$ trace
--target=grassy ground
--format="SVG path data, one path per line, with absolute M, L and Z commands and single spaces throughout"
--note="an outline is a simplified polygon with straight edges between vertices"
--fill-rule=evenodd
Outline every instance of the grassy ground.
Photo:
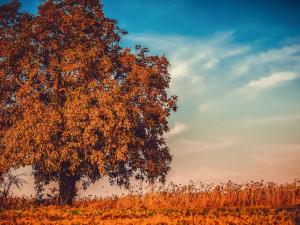
M 12 197 L 8 198 L 0 198 L 0 225 L 5 224 L 133 224 L 218 224 L 291 224 L 296 225 L 300 224 L 300 190 L 296 180 L 293 184 L 277 185 L 273 183 L 253 182 L 239 185 L 229 182 L 225 184 L 217 185 L 205 185 L 201 183 L 191 183 L 187 186 L 178 186 L 174 185 L 155 187 L 146 190 L 142 188 L 138 188 L 127 195 L 102 198 L 77 199 L 72 206 L 66 206 L 58 205 L 55 196 L 50 200 L 41 202 L 34 199 L 17 198 Z
M 23 210 L 5 210 L 1 212 L 0 220 L 0 224 L 146 224 L 230 224 L 300 224 L 300 207 L 278 208 L 209 208 L 185 210 L 171 209 L 167 210 L 139 209 L 140 210 L 128 209 L 92 210 L 85 208 L 80 208 L 56 206 L 39 207 Z

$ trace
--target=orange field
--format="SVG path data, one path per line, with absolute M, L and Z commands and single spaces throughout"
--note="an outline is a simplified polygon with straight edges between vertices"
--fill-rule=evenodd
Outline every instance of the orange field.
M 114 196 L 103 198 L 76 199 L 73 206 L 65 206 L 56 204 L 57 199 L 38 201 L 33 199 L 19 198 L 1 198 L 0 224 L 300 224 L 300 189 L 296 181 L 290 184 L 278 185 L 274 183 L 254 182 L 245 183 L 240 185 L 230 182 L 218 185 L 206 185 L 202 183 L 195 183 L 191 182 L 186 186 L 179 186 L 172 184 L 168 186 L 152 187 L 147 189 L 137 188 L 129 194 L 120 196 Z

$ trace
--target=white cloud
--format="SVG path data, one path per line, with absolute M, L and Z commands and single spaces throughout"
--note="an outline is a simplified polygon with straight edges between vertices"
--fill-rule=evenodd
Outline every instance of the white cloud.
M 181 133 L 187 129 L 189 127 L 185 124 L 176 122 L 173 128 L 171 129 L 170 130 L 170 131 L 164 134 L 164 137 L 167 138 L 177 135 Z
M 198 153 L 205 151 L 211 151 L 215 150 L 222 149 L 233 146 L 241 142 L 239 138 L 215 136 L 213 137 L 208 137 L 204 139 L 198 140 L 180 139 L 178 145 L 178 147 L 174 153 L 175 156 L 187 154 Z
M 233 31 L 228 32 L 220 32 L 205 38 L 196 38 L 180 36 L 156 35 L 144 35 L 140 34 L 128 35 L 126 39 L 133 43 L 140 43 L 141 45 L 149 47 L 150 51 L 156 54 L 165 54 L 170 62 L 171 66 L 169 70 L 172 79 L 171 82 L 171 92 L 183 96 L 190 94 L 202 94 L 208 90 L 211 85 L 209 79 L 222 73 L 223 78 L 218 81 L 220 82 L 231 73 L 224 73 L 224 68 L 218 69 L 224 65 L 220 65 L 223 61 L 246 53 L 249 51 L 249 47 L 236 44 L 233 41 Z
M 211 60 L 204 64 L 204 68 L 208 69 L 213 68 L 213 66 L 219 62 L 220 61 L 216 58 L 212 58 Z
M 235 90 L 233 91 L 239 93 L 243 93 L 251 95 L 255 95 L 260 91 L 266 89 L 273 88 L 285 82 L 294 80 L 300 77 L 300 75 L 293 72 L 289 72 L 285 71 L 284 72 L 280 72 L 269 75 L 271 76 L 262 77 L 257 80 L 252 80 L 247 84 L 242 86 L 242 87 Z
M 281 48 L 276 49 L 272 49 L 267 51 L 255 53 L 250 54 L 236 61 L 236 62 L 233 66 L 234 75 L 237 76 L 243 75 L 258 68 L 262 68 L 266 65 L 271 66 L 275 68 L 282 67 L 284 67 L 292 62 L 296 63 L 300 61 L 300 58 L 298 54 L 296 54 L 300 52 L 300 45 L 293 45 L 289 46 L 285 46 Z M 299 68 L 299 66 L 295 67 Z
M 299 77 L 300 76 L 292 72 L 279 72 L 281 73 L 276 73 L 271 75 L 267 77 L 263 77 L 258 80 L 252 80 L 247 86 L 252 88 L 263 89 L 268 88 L 274 86 L 276 86 L 281 83 L 285 81 L 295 80 L 295 79 Z
M 255 118 L 257 119 L 252 118 L 246 119 L 243 123 L 242 121 L 242 126 L 257 126 L 269 124 L 276 123 L 290 122 L 296 120 L 300 120 L 300 114 L 297 114 L 293 115 L 282 115 L 270 117 L 262 118 Z
M 260 85 L 266 82 L 270 82 L 278 76 L 281 80 L 283 74 L 278 71 L 290 71 L 285 73 L 294 73 L 300 69 L 300 45 L 296 44 L 258 52 L 254 52 L 255 48 L 247 45 L 242 45 L 234 42 L 234 31 L 218 32 L 209 37 L 201 38 L 195 38 L 182 36 L 143 34 L 135 34 L 126 36 L 125 39 L 133 43 L 139 43 L 150 48 L 155 54 L 166 54 L 171 64 L 169 71 L 171 75 L 173 84 L 172 88 L 177 88 L 183 84 L 196 85 L 201 89 L 208 87 L 209 91 L 216 83 L 208 83 L 207 79 L 218 75 L 219 80 L 213 80 L 223 84 L 223 80 L 235 79 L 242 75 L 251 76 L 253 83 L 249 84 L 250 87 Z M 272 74 L 275 76 L 268 78 L 266 75 Z M 262 77 L 267 79 L 259 80 Z

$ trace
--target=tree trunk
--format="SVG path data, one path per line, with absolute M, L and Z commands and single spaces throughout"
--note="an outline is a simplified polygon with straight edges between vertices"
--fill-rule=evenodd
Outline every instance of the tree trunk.
M 76 196 L 77 192 L 76 185 L 76 181 L 78 181 L 78 179 L 76 176 L 72 175 L 68 169 L 66 169 L 60 174 L 59 185 L 59 199 L 61 204 L 65 204 L 72 205 L 73 201 Z

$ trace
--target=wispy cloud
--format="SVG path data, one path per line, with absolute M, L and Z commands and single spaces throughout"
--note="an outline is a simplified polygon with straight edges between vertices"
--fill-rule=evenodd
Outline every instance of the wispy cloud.
M 282 115 L 270 117 L 262 118 L 255 118 L 257 119 L 252 118 L 246 119 L 242 124 L 242 126 L 257 126 L 269 124 L 278 123 L 289 122 L 297 120 L 300 120 L 300 114 L 296 114 L 294 115 Z
M 263 89 L 275 86 L 283 82 L 288 81 L 294 80 L 300 76 L 292 72 L 279 72 L 281 73 L 276 73 L 271 75 L 267 77 L 263 77 L 258 80 L 252 80 L 247 86 L 252 88 Z
M 173 128 L 168 132 L 164 134 L 164 137 L 168 138 L 179 134 L 186 130 L 189 127 L 186 124 L 182 123 L 176 122 Z
M 133 43 L 139 43 L 150 48 L 150 50 L 158 54 L 166 54 L 171 64 L 169 71 L 172 78 L 171 85 L 171 92 L 181 96 L 181 98 L 195 96 L 204 96 L 209 97 L 212 95 L 225 96 L 226 93 L 240 94 L 242 92 L 250 95 L 248 97 L 256 96 L 259 91 L 280 85 L 281 83 L 294 80 L 299 77 L 298 71 L 300 70 L 300 45 L 291 43 L 287 46 L 283 46 L 271 49 L 257 51 L 254 46 L 250 46 L 236 42 L 234 38 L 234 31 L 228 31 L 226 32 L 217 32 L 209 37 L 201 38 L 195 38 L 182 36 L 162 35 L 153 35 L 133 34 L 126 37 L 127 40 Z M 242 82 L 246 85 L 241 86 Z
M 171 65 L 169 71 L 172 77 L 171 90 L 177 94 L 186 95 L 191 92 L 204 93 L 211 84 L 208 83 L 211 78 L 221 75 L 225 77 L 231 73 L 224 73 L 224 61 L 237 57 L 246 53 L 249 51 L 249 47 L 240 45 L 233 42 L 233 31 L 229 31 L 227 32 L 218 32 L 209 37 L 203 38 L 196 38 L 180 36 L 162 35 L 147 35 L 137 34 L 129 35 L 125 38 L 133 43 L 139 43 L 150 48 L 154 52 L 157 54 L 165 54 L 169 60 Z M 189 89 L 185 88 L 189 85 Z M 224 79 L 220 79 L 221 82 Z
M 300 77 L 300 74 L 296 74 L 295 72 L 283 71 L 285 72 L 280 72 L 272 74 L 268 76 L 259 78 L 258 80 L 251 80 L 248 84 L 244 85 L 240 88 L 238 88 L 233 92 L 248 94 L 248 95 L 253 97 L 254 96 L 259 92 L 265 89 L 275 88 L 275 87 L 284 83 L 288 81 L 292 81 Z
M 300 61 L 300 57 L 298 53 L 300 52 L 300 45 L 296 44 L 288 46 L 285 46 L 281 48 L 258 52 L 249 54 L 242 58 L 236 61 L 236 62 L 233 66 L 233 75 L 236 76 L 244 75 L 250 72 L 255 71 L 256 68 L 260 68 L 265 65 L 268 65 L 268 69 L 271 65 L 273 69 L 280 67 L 286 67 L 287 64 L 291 65 L 292 62 L 296 63 Z M 300 66 L 296 66 L 297 68 Z
M 235 138 L 231 137 L 213 136 L 215 137 L 209 137 L 198 140 L 180 139 L 178 145 L 180 148 L 176 151 L 174 153 L 176 156 L 186 154 L 199 153 L 205 151 L 211 151 L 221 149 L 225 149 L 225 148 L 233 146 L 237 144 L 241 141 L 239 138 L 233 137 Z M 183 146 L 185 147 L 180 147 Z

